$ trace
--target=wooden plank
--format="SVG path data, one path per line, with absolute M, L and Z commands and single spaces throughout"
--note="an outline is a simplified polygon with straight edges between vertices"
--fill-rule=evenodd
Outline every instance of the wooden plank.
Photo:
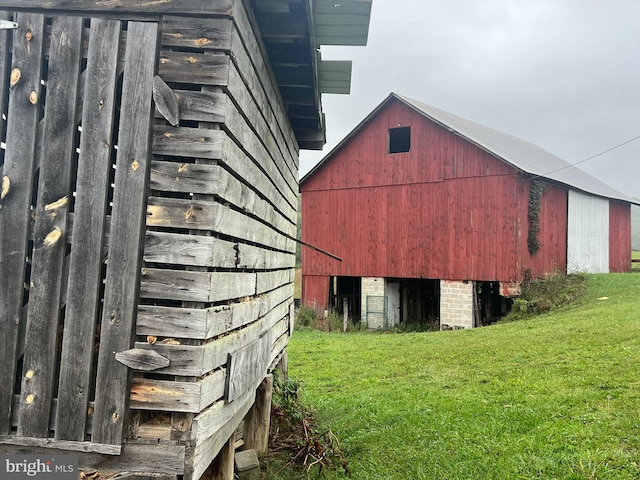
M 240 181 L 219 165 L 207 165 L 199 163 L 184 163 L 160 161 L 153 161 L 151 175 L 151 189 L 172 192 L 195 193 L 217 195 L 227 202 L 239 208 L 249 211 L 255 216 L 262 219 L 274 227 L 290 236 L 295 236 L 295 224 L 282 214 L 269 202 L 265 200 L 255 192 L 254 188 L 260 189 L 258 185 L 250 186 Z
M 147 268 L 143 268 L 142 273 L 140 291 L 140 298 L 149 298 L 201 302 L 208 302 L 211 285 L 211 273 L 207 272 L 200 272 Z
M 96 391 L 109 393 L 96 397 L 93 440 L 98 443 L 118 444 L 122 443 L 128 398 L 129 369 L 115 360 L 115 353 L 130 348 L 138 297 L 140 270 L 140 261 L 143 241 L 145 196 L 148 186 L 151 149 L 152 87 L 157 53 L 158 25 L 154 23 L 132 23 L 128 23 L 128 33 L 123 86 L 119 140 L 111 226 L 111 241 L 106 281 L 96 385 Z
M 100 304 L 101 274 L 103 264 L 102 255 L 107 220 L 105 215 L 111 166 L 111 148 L 117 67 L 117 56 L 121 24 L 117 21 L 93 19 L 91 24 L 82 119 L 83 129 L 80 142 L 74 216 L 74 232 L 72 236 L 65 320 L 65 334 L 63 338 L 59 390 L 59 403 L 63 406 L 57 410 L 57 427 L 55 434 L 57 439 L 80 441 L 84 439 L 87 406 L 95 340 L 96 320 Z
M 165 82 L 188 83 L 200 85 L 205 85 L 226 86 L 228 81 L 230 57 L 225 54 L 204 55 L 206 54 L 191 52 L 178 52 L 165 50 L 160 54 L 159 73 Z
M 133 370 L 145 372 L 151 371 L 166 367 L 170 364 L 169 360 L 155 352 L 147 350 L 137 349 L 130 349 L 115 353 L 115 359 Z
M 8 437 L 0 437 L 0 444 L 7 444 L 34 447 L 51 448 L 79 452 L 96 453 L 116 456 L 121 454 L 121 446 L 111 445 L 97 444 L 90 442 L 82 442 L 59 440 L 48 438 L 31 437 L 21 436 L 12 436 Z
M 255 392 L 251 392 L 244 397 L 231 404 L 225 404 L 219 401 L 194 419 L 194 428 L 198 433 L 192 459 L 190 463 L 191 473 L 191 478 L 198 479 L 203 474 L 220 451 L 229 440 L 238 426 L 242 421 L 254 401 Z
M 0 30 L 0 44 L 3 48 L 0 48 L 0 140 L 4 140 L 5 126 L 6 122 L 2 117 L 5 113 L 7 106 L 9 86 L 9 71 L 11 66 L 9 56 L 10 50 L 8 47 L 12 32 L 10 29 Z M 11 20 L 11 15 L 7 12 L 0 11 L 0 20 Z M 0 153 L 0 165 L 3 163 L 4 151 L 3 149 Z
M 160 76 L 156 75 L 153 80 L 153 93 L 156 110 L 173 126 L 177 126 L 179 122 L 179 105 L 176 97 L 172 90 L 164 81 Z
M 13 397 L 12 422 L 12 426 L 17 428 L 20 409 L 23 403 L 19 394 L 14 394 Z M 86 413 L 87 417 L 87 421 L 85 425 L 85 435 L 91 435 L 92 431 L 92 415 L 94 406 L 93 402 L 89 402 L 88 408 Z M 56 416 L 52 415 L 49 420 L 49 431 L 56 431 Z M 56 398 L 52 402 L 52 410 L 56 411 L 58 402 Z
M 144 258 L 146 262 L 183 265 L 228 268 L 235 268 L 238 264 L 238 250 L 237 243 L 223 240 L 213 237 L 149 231 L 146 235 L 145 242 Z
M 214 130 L 166 126 L 158 125 L 154 127 L 154 135 L 153 154 L 158 155 L 175 156 L 180 157 L 216 159 L 220 158 L 222 154 L 222 144 L 223 136 L 222 132 Z
M 163 17 L 162 42 L 163 47 L 177 47 L 231 51 L 231 41 L 232 21 L 228 18 L 195 18 L 171 16 Z
M 268 329 L 264 334 L 251 342 L 228 354 L 227 369 L 227 382 L 225 394 L 225 401 L 232 402 L 247 392 L 255 389 L 265 376 L 270 359 L 272 343 L 270 332 Z
M 290 270 L 281 270 L 270 272 L 259 272 L 257 275 L 257 293 L 260 294 L 281 286 L 281 285 L 289 283 L 292 289 L 293 287 L 293 279 L 294 271 L 289 269 Z
M 287 274 L 285 284 L 257 297 L 231 305 L 210 307 L 206 309 L 201 309 L 140 305 L 136 327 L 136 334 L 143 336 L 153 335 L 159 337 L 170 337 L 200 339 L 205 340 L 239 328 L 255 321 L 281 303 L 292 297 L 293 291 L 293 285 L 289 282 Z
M 257 111 L 253 116 L 248 118 L 243 116 L 251 113 L 250 108 L 254 106 L 247 90 L 233 65 L 230 72 L 229 92 L 236 102 L 239 102 L 240 111 L 235 105 L 231 105 L 226 115 L 225 126 L 236 141 L 249 156 L 255 160 L 278 189 L 281 195 L 290 205 L 295 206 L 296 192 L 298 184 L 297 179 L 287 168 L 282 165 L 283 160 L 278 153 L 273 151 L 275 147 L 271 141 L 272 151 L 263 143 L 273 138 L 255 131 L 255 127 L 265 123 Z
M 259 320 L 241 329 L 200 346 L 161 344 L 157 343 L 153 345 L 145 342 L 137 342 L 134 348 L 151 349 L 170 360 L 170 365 L 163 369 L 159 369 L 154 373 L 188 376 L 201 376 L 226 364 L 228 354 L 248 344 L 279 323 L 283 324 L 282 328 L 287 331 L 289 304 L 284 302 L 271 310 Z
M 230 272 L 217 272 L 212 274 L 211 279 L 210 301 L 218 301 L 253 296 L 256 292 L 256 273 Z
M 239 111 L 247 120 L 249 124 L 263 143 L 283 179 L 292 190 L 296 192 L 297 182 L 297 169 L 292 155 L 286 147 L 277 125 L 277 121 L 263 92 L 250 64 L 244 67 L 250 70 L 245 72 L 238 70 L 243 67 L 232 62 L 229 68 L 229 83 L 228 87 L 230 95 L 239 106 Z M 246 76 L 250 77 L 249 82 L 245 84 Z
M 122 446 L 120 455 L 111 455 L 89 452 L 68 450 L 57 448 L 53 439 L 49 445 L 28 446 L 12 444 L 15 437 L 2 437 L 8 440 L 1 447 L 3 454 L 53 455 L 74 453 L 78 455 L 78 469 L 83 470 L 126 471 L 133 472 L 184 474 L 185 446 L 165 445 L 149 445 L 129 443 Z
M 246 449 L 254 449 L 261 456 L 268 453 L 269 434 L 270 426 L 273 387 L 274 383 L 273 374 L 265 375 L 263 373 L 261 382 L 256 391 L 256 397 L 254 405 L 249 412 L 245 421 L 244 440 Z
M 282 195 L 279 190 L 271 181 L 268 177 L 252 159 L 228 136 L 224 141 L 222 158 L 219 160 L 248 184 L 253 186 L 265 198 L 272 204 L 275 209 L 283 214 L 288 219 L 292 222 L 295 222 L 297 218 L 297 205 L 295 208 L 288 202 L 282 202 Z
M 72 10 L 84 12 L 103 12 L 112 13 L 116 12 L 137 13 L 155 13 L 162 14 L 166 13 L 177 14 L 181 13 L 192 14 L 228 15 L 232 13 L 232 7 L 236 0 L 217 0 L 213 3 L 209 0 L 164 0 L 160 2 L 150 2 L 146 0 L 111 0 L 106 3 L 102 0 L 66 0 L 62 3 L 58 0 L 3 0 L 2 6 L 14 9 L 21 9 Z
M 279 252 L 245 244 L 238 244 L 238 258 L 237 267 L 241 268 L 260 269 L 293 268 L 295 265 L 295 253 Z
M 40 15 L 18 14 L 16 20 L 20 26 L 14 33 L 17 38 L 25 38 L 28 32 L 33 32 L 29 41 L 14 41 L 12 54 L 14 77 L 20 72 L 20 79 L 10 91 L 7 120 L 6 148 L 2 175 L 5 193 L 0 212 L 0 270 L 5 281 L 0 282 L 0 327 L 4 339 L 0 344 L 0 361 L 7 381 L 0 382 L 0 435 L 8 435 L 11 427 L 11 408 L 18 347 L 18 336 L 21 316 L 29 229 L 32 191 L 32 181 L 35 159 L 34 149 L 40 107 L 37 100 L 40 90 L 40 79 L 42 75 L 42 43 L 44 27 L 44 17 Z M 35 103 L 28 101 L 33 91 L 35 96 Z
M 52 24 L 51 45 L 49 53 L 48 92 L 45 108 L 44 148 L 47 153 L 41 161 L 37 200 L 32 270 L 31 274 L 21 394 L 26 405 L 20 412 L 18 434 L 27 437 L 47 437 L 55 370 L 57 332 L 59 320 L 61 287 L 67 235 L 67 216 L 71 186 L 71 173 L 72 159 L 75 152 L 75 123 L 67 120 L 75 118 L 76 96 L 81 59 L 80 50 L 83 29 L 81 17 L 55 17 Z
M 220 369 L 195 382 L 159 380 L 138 378 L 132 380 L 131 395 L 131 408 L 145 410 L 180 412 L 199 413 L 206 407 L 224 396 L 226 369 Z
M 136 334 L 143 336 L 152 335 L 158 337 L 170 337 L 196 339 L 207 339 L 209 309 L 185 308 L 148 305 L 140 305 L 138 308 L 138 313 L 136 325 Z M 225 312 L 225 316 L 231 317 L 231 307 L 225 306 L 213 307 L 210 310 Z
M 272 109 L 274 112 L 276 123 L 278 126 L 291 153 L 293 158 L 297 160 L 298 156 L 298 145 L 293 132 L 290 126 L 287 115 L 283 108 L 284 103 L 272 74 L 267 60 L 269 57 L 264 53 L 265 49 L 260 38 L 256 36 L 252 25 L 242 2 L 236 2 L 234 12 L 234 19 L 241 43 L 246 45 L 246 50 L 258 74 L 258 78 L 262 79 L 266 98 L 273 99 Z M 239 43 L 234 37 L 232 45 L 232 50 L 236 56 L 240 55 Z
M 179 120 L 189 120 L 205 122 L 224 122 L 224 117 L 226 109 L 226 102 L 229 97 L 222 93 L 195 91 L 172 89 L 178 104 Z M 159 112 L 156 112 L 156 116 L 159 116 Z
M 286 236 L 261 222 L 240 212 L 215 202 L 170 198 L 150 197 L 147 206 L 147 226 L 154 227 L 166 227 L 208 231 L 216 232 L 283 251 L 295 252 L 295 240 Z

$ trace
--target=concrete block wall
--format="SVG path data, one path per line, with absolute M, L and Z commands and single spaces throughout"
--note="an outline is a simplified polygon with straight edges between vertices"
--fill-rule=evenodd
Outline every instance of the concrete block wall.
M 367 296 L 385 296 L 385 282 L 384 278 L 368 277 L 363 277 L 361 285 L 361 313 L 363 321 L 367 321 L 367 328 L 376 329 L 381 329 L 385 327 L 384 317 L 382 315 L 367 313 Z
M 442 329 L 459 328 L 473 328 L 473 282 L 441 280 L 440 289 L 440 323 Z

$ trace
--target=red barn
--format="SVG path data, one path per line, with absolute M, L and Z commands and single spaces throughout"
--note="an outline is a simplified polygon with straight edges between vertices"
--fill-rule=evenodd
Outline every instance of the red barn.
M 392 93 L 301 181 L 302 209 L 302 240 L 342 258 L 342 262 L 311 249 L 303 249 L 303 302 L 321 310 L 348 306 L 350 314 L 361 317 L 369 328 L 382 328 L 404 322 L 430 322 L 443 328 L 473 327 L 492 320 L 507 309 L 506 298 L 519 294 L 520 283 L 526 278 L 547 276 L 555 272 L 624 272 L 630 270 L 631 232 L 631 199 L 548 152 L 525 141 L 421 103 Z

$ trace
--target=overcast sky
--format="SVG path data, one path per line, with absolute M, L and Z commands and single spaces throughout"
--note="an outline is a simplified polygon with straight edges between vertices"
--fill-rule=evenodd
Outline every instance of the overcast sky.
M 373 0 L 368 46 L 364 47 L 322 47 L 323 59 L 353 59 L 351 95 L 322 95 L 327 127 L 327 143 L 322 152 L 302 151 L 300 171 L 303 176 L 377 106 L 392 91 L 521 138 L 544 148 L 570 163 L 575 163 L 640 135 L 640 0 Z M 640 143 L 640 139 L 578 166 L 627 195 L 640 197 Z

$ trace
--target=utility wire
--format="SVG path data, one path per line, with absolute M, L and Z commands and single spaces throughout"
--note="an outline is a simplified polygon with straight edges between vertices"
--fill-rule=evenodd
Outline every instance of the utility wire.
M 579 161 L 565 166 L 549 172 L 531 177 L 531 179 L 535 179 L 541 177 L 545 177 L 549 175 L 588 161 L 605 154 L 619 148 L 636 140 L 640 138 L 640 134 L 628 140 L 610 148 L 601 152 Z

